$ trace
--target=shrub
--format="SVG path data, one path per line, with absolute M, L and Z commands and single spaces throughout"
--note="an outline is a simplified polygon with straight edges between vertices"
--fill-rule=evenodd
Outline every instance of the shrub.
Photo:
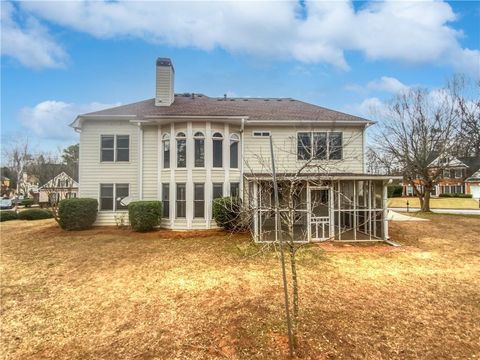
M 96 199 L 88 198 L 72 198 L 70 199 L 64 199 L 60 201 L 58 208 L 59 225 L 65 230 L 81 230 L 90 228 L 96 220 L 98 209 L 98 202 Z
M 14 211 L 8 210 L 6 211 L 0 211 L 0 220 L 1 222 L 6 221 L 14 220 L 18 219 L 18 214 Z
M 26 198 L 21 201 L 20 205 L 22 205 L 28 208 L 31 207 L 32 204 L 33 206 L 34 200 L 30 198 Z
M 18 219 L 23 220 L 33 220 L 48 219 L 53 217 L 52 212 L 48 210 L 44 209 L 28 209 L 18 213 Z
M 440 194 L 439 197 L 452 198 L 472 198 L 472 194 L 468 194 L 454 193 L 442 193 L 444 194 Z
M 389 198 L 398 197 L 402 197 L 403 191 L 403 186 L 401 185 L 391 185 L 387 187 L 388 197 Z
M 128 206 L 129 219 L 131 227 L 134 231 L 143 232 L 152 230 L 161 223 L 160 222 L 162 211 L 162 205 L 160 201 L 133 201 Z
M 213 201 L 213 217 L 216 221 L 217 225 L 230 232 L 237 231 L 241 231 L 245 229 L 245 223 L 242 219 L 242 206 L 240 198 L 236 197 L 221 197 L 223 198 L 218 198 Z

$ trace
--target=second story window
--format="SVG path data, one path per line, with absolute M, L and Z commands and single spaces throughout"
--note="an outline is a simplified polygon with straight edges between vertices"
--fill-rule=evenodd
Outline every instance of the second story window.
M 129 139 L 129 135 L 101 135 L 101 162 L 113 162 L 115 161 L 120 162 L 129 162 L 129 147 L 130 143 Z
M 195 167 L 204 167 L 205 165 L 205 138 L 203 133 L 201 132 L 196 132 L 194 135 L 194 150 Z
M 297 135 L 297 160 L 309 160 L 313 159 L 318 160 L 341 160 L 343 147 L 342 132 L 299 132 Z
M 223 137 L 221 133 L 217 132 L 213 134 L 213 167 L 221 168 L 223 165 Z
M 170 168 L 170 138 L 169 134 L 164 134 L 162 138 L 163 158 L 163 168 Z
M 238 168 L 238 158 L 239 136 L 236 134 L 232 134 L 230 137 L 230 168 Z
M 444 169 L 443 172 L 443 178 L 450 178 L 450 169 Z
M 177 167 L 180 168 L 185 168 L 186 166 L 186 137 L 185 133 L 181 132 L 179 132 L 176 137 L 177 147 Z

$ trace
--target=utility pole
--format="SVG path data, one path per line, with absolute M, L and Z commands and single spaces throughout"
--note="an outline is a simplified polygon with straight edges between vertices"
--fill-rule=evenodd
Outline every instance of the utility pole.
M 281 225 L 279 207 L 279 199 L 274 156 L 272 135 L 270 134 L 269 141 L 270 139 L 270 145 L 272 168 L 272 175 L 274 195 L 275 207 L 275 240 L 279 242 L 282 273 L 284 292 L 286 317 L 287 323 L 288 336 L 289 352 L 291 358 L 294 354 L 293 342 L 292 325 L 290 315 L 289 303 L 288 288 L 287 284 L 285 263 L 284 248 L 283 237 L 281 229 Z

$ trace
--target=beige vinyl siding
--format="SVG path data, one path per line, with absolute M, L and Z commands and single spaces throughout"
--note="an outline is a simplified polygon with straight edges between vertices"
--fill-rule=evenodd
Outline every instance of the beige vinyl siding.
M 156 66 L 156 99 L 162 101 L 158 105 L 162 104 L 163 105 L 167 105 L 171 104 L 174 100 L 174 78 L 172 69 L 170 67 L 162 66 Z
M 326 127 L 290 127 L 268 126 L 258 127 L 246 126 L 244 132 L 245 162 L 244 173 L 247 174 L 253 172 L 267 172 L 271 171 L 270 150 L 269 137 L 253 137 L 252 131 L 270 131 L 272 135 L 276 160 L 277 170 L 280 173 L 287 173 L 296 172 L 302 165 L 305 161 L 297 160 L 297 132 L 320 131 L 328 131 L 342 132 L 343 136 L 343 155 L 342 160 L 318 160 L 310 164 L 315 165 L 310 171 L 342 172 L 363 173 L 363 127 L 340 127 L 336 128 Z
M 100 184 L 105 183 L 129 183 L 129 195 L 134 199 L 138 199 L 138 179 L 139 175 L 138 146 L 138 127 L 125 121 L 85 121 L 80 136 L 80 151 L 79 184 L 79 196 L 99 199 Z M 100 162 L 101 139 L 101 135 L 130 135 L 130 145 L 129 162 Z M 99 211 L 97 218 L 96 225 L 115 225 L 114 212 L 110 211 Z
M 158 200 L 158 126 L 148 126 L 143 129 L 143 200 Z

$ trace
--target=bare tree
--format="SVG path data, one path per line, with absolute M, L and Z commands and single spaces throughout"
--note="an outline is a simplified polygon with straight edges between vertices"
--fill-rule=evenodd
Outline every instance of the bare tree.
M 29 142 L 27 138 L 21 139 L 9 144 L 4 147 L 4 159 L 11 173 L 15 176 L 16 188 L 16 193 L 18 194 L 23 191 L 23 178 L 27 168 L 33 159 L 32 152 Z
M 403 170 L 404 180 L 413 187 L 414 194 L 419 198 L 422 211 L 430 211 L 430 195 L 435 185 L 443 173 L 443 169 L 449 165 L 449 158 L 459 134 L 460 120 L 455 101 L 448 89 L 441 89 L 431 92 L 417 88 L 399 95 L 390 103 L 384 114 L 384 120 L 381 124 L 378 141 L 380 148 L 393 162 L 398 164 Z M 435 159 L 439 159 L 436 163 L 432 164 Z

